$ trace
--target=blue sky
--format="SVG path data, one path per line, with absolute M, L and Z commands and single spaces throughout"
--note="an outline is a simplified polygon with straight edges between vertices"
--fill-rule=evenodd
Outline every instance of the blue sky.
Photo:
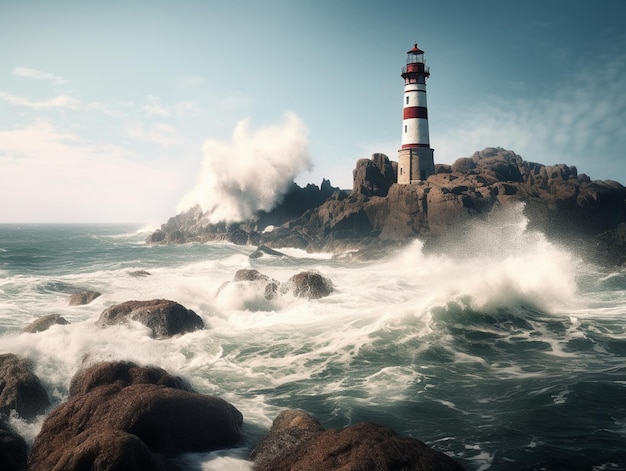
M 407 51 L 417 40 L 432 71 L 428 86 L 430 138 L 437 162 L 448 163 L 491 145 L 513 150 L 525 159 L 545 164 L 566 163 L 595 179 L 614 179 L 626 185 L 626 33 L 623 27 L 626 5 L 622 0 L 428 1 L 315 0 L 219 1 L 22 1 L 0 2 L 0 222 L 140 222 L 158 224 L 175 214 L 191 190 L 215 195 L 220 186 L 215 173 L 203 179 L 208 163 L 239 164 L 237 172 L 249 172 L 248 180 L 228 183 L 264 191 L 275 172 L 304 184 L 329 178 L 334 185 L 349 188 L 356 160 L 382 151 L 395 161 L 400 143 L 403 84 L 400 73 Z M 296 163 L 265 171 L 265 160 L 241 156 L 253 140 L 259 153 L 282 155 Z M 279 151 L 275 142 L 284 127 L 289 137 Z M 266 152 L 263 139 L 274 139 Z M 303 134 L 306 150 L 294 133 Z M 298 155 L 289 158 L 290 145 Z

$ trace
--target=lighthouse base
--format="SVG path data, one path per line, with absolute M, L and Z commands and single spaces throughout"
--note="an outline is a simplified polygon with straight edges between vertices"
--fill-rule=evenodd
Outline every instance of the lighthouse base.
M 419 147 L 415 148 L 407 148 L 398 150 L 398 163 L 397 184 L 409 184 L 416 181 L 425 180 L 431 175 L 435 174 L 434 159 L 434 149 L 426 147 Z

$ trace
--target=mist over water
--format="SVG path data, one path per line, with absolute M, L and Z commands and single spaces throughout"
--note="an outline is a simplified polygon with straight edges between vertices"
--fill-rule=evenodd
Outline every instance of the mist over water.
M 183 198 L 178 207 L 179 213 L 199 204 L 210 222 L 235 222 L 247 219 L 260 210 L 268 211 L 278 204 L 298 174 L 305 170 L 310 170 L 312 166 L 308 152 L 308 130 L 302 121 L 293 113 L 286 113 L 282 123 L 252 130 L 248 119 L 237 122 L 230 142 L 206 140 L 203 146 L 203 162 L 196 186 Z
M 66 399 L 70 379 L 84 361 L 127 360 L 159 366 L 190 381 L 199 392 L 220 396 L 234 404 L 244 414 L 246 442 L 238 449 L 184 457 L 190 469 L 216 470 L 251 469 L 247 454 L 282 409 L 300 407 L 312 413 L 328 428 L 372 420 L 419 439 L 454 457 L 467 469 L 626 469 L 623 446 L 626 430 L 626 320 L 626 272 L 608 272 L 585 263 L 538 232 L 530 231 L 519 207 L 473 227 L 449 243 L 445 254 L 425 255 L 418 240 L 380 261 L 360 262 L 292 249 L 283 251 L 289 256 L 248 259 L 254 248 L 223 244 L 193 244 L 181 246 L 145 246 L 132 228 L 111 226 L 0 226 L 0 350 L 31 358 L 55 405 Z M 98 329 L 94 324 L 103 308 L 120 301 L 168 297 L 201 315 L 208 329 L 166 340 L 150 339 L 144 325 Z M 301 270 L 316 270 L 333 281 L 335 292 L 321 300 L 307 300 L 286 295 L 268 302 L 261 288 L 237 282 L 219 290 L 240 268 L 254 268 L 282 283 Z M 59 313 L 72 323 L 35 334 L 22 334 L 20 329 L 38 316 Z M 98 290 L 104 294 L 87 306 L 66 306 L 70 292 L 78 288 Z M 31 442 L 42 421 L 29 425 L 14 417 L 11 421 Z M 150 277 L 130 277 L 129 271 L 148 270 Z

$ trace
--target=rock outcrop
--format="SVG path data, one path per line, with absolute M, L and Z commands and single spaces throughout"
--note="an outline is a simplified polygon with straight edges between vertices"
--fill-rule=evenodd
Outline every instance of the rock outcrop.
M 161 299 L 147 301 L 129 301 L 109 307 L 102 312 L 97 322 L 99 326 L 104 327 L 134 321 L 140 322 L 150 328 L 154 337 L 164 338 L 205 328 L 201 318 L 193 311 L 173 301 Z
M 70 323 L 59 314 L 52 314 L 50 315 L 42 316 L 31 323 L 24 328 L 22 332 L 29 333 L 35 333 L 44 331 L 48 329 L 54 325 L 66 325 Z
M 27 420 L 33 419 L 44 412 L 50 404 L 48 395 L 38 378 L 34 373 L 32 364 L 29 360 L 21 358 L 13 354 L 0 354 L 0 415 L 9 415 L 11 410 L 15 410 L 20 417 Z
M 234 406 L 219 398 L 190 392 L 182 381 L 157 368 L 143 368 L 131 363 L 107 363 L 93 366 L 73 378 L 70 397 L 47 417 L 33 445 L 29 459 L 30 471 L 47 471 L 55 469 L 67 471 L 80 471 L 88 469 L 151 471 L 155 470 L 172 471 L 180 469 L 171 459 L 183 453 L 204 452 L 236 445 L 241 439 L 242 415 Z
M 493 209 L 523 203 L 530 227 L 585 249 L 583 254 L 596 261 L 612 264 L 626 264 L 626 231 L 621 224 L 626 224 L 626 188 L 616 181 L 593 181 L 574 167 L 561 164 L 551 166 L 525 161 L 514 152 L 500 148 L 487 148 L 468 157 L 459 159 L 451 165 L 437 164 L 435 173 L 426 180 L 408 185 L 394 184 L 397 166 L 382 154 L 359 160 L 353 174 L 353 188 L 349 194 L 342 191 L 320 191 L 327 198 L 317 204 L 293 206 L 288 213 L 279 209 L 234 225 L 204 225 L 202 210 L 196 208 L 173 218 L 147 240 L 152 243 L 219 239 L 277 248 L 290 246 L 315 251 L 337 251 L 368 246 L 387 246 L 404 243 L 416 237 L 429 241 L 434 241 L 469 222 L 487 216 Z M 294 190 L 285 197 L 284 205 L 300 191 Z M 238 234 L 230 238 L 228 234 Z
M 360 423 L 338 430 L 325 430 L 313 416 L 301 410 L 288 410 L 282 412 L 275 420 L 269 432 L 259 445 L 253 450 L 251 456 L 255 463 L 254 471 L 324 470 L 328 471 L 355 470 L 378 470 L 382 471 L 405 470 L 459 471 L 463 468 L 445 454 L 429 447 L 419 440 L 398 435 L 391 429 L 371 423 Z

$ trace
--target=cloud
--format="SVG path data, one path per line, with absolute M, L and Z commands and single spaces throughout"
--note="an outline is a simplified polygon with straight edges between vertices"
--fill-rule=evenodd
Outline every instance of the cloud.
M 308 131 L 303 122 L 293 113 L 287 113 L 282 123 L 253 130 L 251 129 L 249 120 L 239 121 L 235 127 L 230 141 L 206 140 L 203 147 L 204 158 L 197 184 L 183 199 L 178 208 L 181 212 L 199 203 L 211 222 L 227 221 L 232 222 L 244 220 L 259 210 L 270 210 L 280 201 L 299 172 L 312 168 L 308 151 Z
M 134 122 L 127 124 L 126 129 L 127 134 L 134 139 L 155 144 L 162 146 L 170 147 L 185 143 L 186 139 L 173 125 L 165 123 L 157 123 L 147 126 L 141 122 Z
M 163 117 L 170 117 L 170 108 L 162 103 L 161 98 L 149 95 L 147 98 L 148 103 L 142 107 L 148 114 L 155 115 Z
M 224 110 L 229 111 L 240 109 L 250 104 L 251 100 L 248 96 L 240 92 L 230 95 L 225 97 L 221 99 L 219 103 L 219 107 Z
M 12 71 L 13 75 L 30 78 L 41 80 L 46 80 L 54 82 L 56 84 L 63 84 L 67 83 L 67 80 L 54 74 L 50 73 L 43 72 L 35 69 L 24 67 L 15 67 Z
M 626 130 L 623 125 L 626 120 L 626 96 L 623 92 L 626 88 L 626 58 L 616 57 L 589 66 L 584 72 L 563 84 L 552 96 L 511 100 L 492 98 L 484 102 L 482 107 L 463 113 L 455 109 L 455 114 L 441 119 L 448 124 L 445 130 L 431 134 L 431 143 L 435 149 L 435 161 L 452 163 L 457 157 L 469 156 L 476 150 L 491 146 L 499 146 L 513 150 L 527 160 L 547 164 L 564 163 L 577 166 L 581 173 L 587 173 L 593 178 L 611 178 L 610 171 L 624 156 L 619 154 L 626 146 Z M 590 75 L 587 70 L 594 70 Z
M 12 105 L 28 107 L 34 109 L 47 109 L 54 108 L 77 109 L 82 106 L 81 101 L 66 95 L 61 95 L 47 100 L 35 101 L 22 97 L 17 96 L 4 92 L 0 92 L 0 98 Z
M 201 107 L 197 103 L 189 101 L 185 101 L 183 102 L 179 102 L 174 105 L 174 109 L 177 116 L 182 118 L 197 117 L 201 114 Z
M 121 146 L 97 144 L 73 133 L 61 130 L 47 120 L 38 120 L 28 125 L 0 133 L 0 200 L 11 203 L 0 207 L 0 222 L 144 222 L 171 207 L 182 186 L 177 179 L 176 163 L 163 160 L 152 160 L 148 166 L 133 152 Z

